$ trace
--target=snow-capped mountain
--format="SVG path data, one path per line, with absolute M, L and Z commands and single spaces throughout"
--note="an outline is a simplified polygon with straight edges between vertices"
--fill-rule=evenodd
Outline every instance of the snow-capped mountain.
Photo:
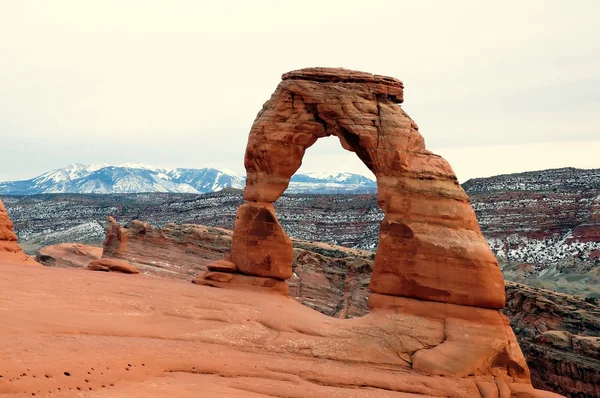
M 373 193 L 377 191 L 377 186 L 375 181 L 365 176 L 348 172 L 337 170 L 339 171 L 321 173 L 313 172 L 303 172 L 292 176 L 287 193 Z
M 373 186 L 374 181 L 362 175 L 348 172 L 341 170 L 337 170 L 332 172 L 302 172 L 301 174 L 297 174 L 292 177 L 291 182 L 313 182 L 320 183 L 325 182 L 343 184 L 355 184 L 369 186 Z
M 163 169 L 144 164 L 126 163 L 115 167 L 104 163 L 95 163 L 87 166 L 75 163 L 60 169 L 47 172 L 30 180 L 6 182 L 0 183 L 0 194 L 23 195 L 50 193 L 87 193 L 100 194 L 123 193 L 158 192 L 189 193 L 206 193 L 219 191 L 225 188 L 244 188 L 245 179 L 231 171 L 212 168 L 193 169 L 189 168 Z M 376 191 L 376 182 L 364 176 L 342 171 L 338 171 L 331 173 L 310 173 L 297 174 L 292 177 L 288 193 L 371 193 Z

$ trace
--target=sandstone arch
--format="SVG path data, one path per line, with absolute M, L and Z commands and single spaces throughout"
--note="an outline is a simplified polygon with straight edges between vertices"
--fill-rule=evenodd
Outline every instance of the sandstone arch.
M 244 193 L 245 204 L 238 211 L 233 239 L 231 259 L 240 274 L 284 280 L 291 276 L 292 244 L 277 220 L 272 203 L 280 197 L 287 187 L 292 176 L 300 167 L 305 150 L 322 137 L 336 135 L 344 148 L 355 153 L 376 176 L 378 187 L 378 203 L 386 215 L 380 226 L 379 242 L 370 288 L 375 293 L 487 308 L 503 308 L 505 301 L 504 282 L 496 260 L 481 233 L 474 212 L 451 167 L 443 158 L 428 151 L 415 123 L 399 106 L 403 101 L 403 83 L 397 79 L 342 69 L 324 68 L 309 68 L 286 73 L 271 98 L 257 115 L 250 132 L 245 157 L 247 183 Z

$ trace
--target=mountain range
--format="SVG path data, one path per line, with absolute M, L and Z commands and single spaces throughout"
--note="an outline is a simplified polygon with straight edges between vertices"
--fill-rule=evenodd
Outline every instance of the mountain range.
M 204 193 L 217 192 L 227 188 L 243 189 L 246 178 L 229 171 L 212 168 L 186 168 L 164 169 L 142 164 L 127 163 L 117 166 L 101 163 L 86 165 L 75 163 L 63 168 L 47 172 L 29 180 L 0 182 L 0 194 L 9 195 L 28 195 L 50 193 L 111 194 L 120 193 L 145 193 L 149 192 L 178 193 Z M 341 171 L 324 173 L 315 173 L 309 172 L 293 175 L 287 193 L 374 193 L 377 188 L 375 181 L 362 175 Z

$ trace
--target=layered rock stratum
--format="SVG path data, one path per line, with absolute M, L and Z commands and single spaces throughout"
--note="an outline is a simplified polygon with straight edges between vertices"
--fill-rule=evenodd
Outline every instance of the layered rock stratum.
M 231 244 L 231 231 L 198 225 L 185 224 L 181 225 L 169 224 L 161 228 L 157 228 L 145 222 L 137 220 L 131 221 L 126 229 L 118 223 L 113 218 L 109 216 L 106 227 L 106 237 L 104 241 L 102 257 L 106 258 L 123 260 L 131 264 L 144 273 L 152 275 L 179 278 L 188 280 L 202 270 L 207 270 L 206 265 L 218 259 L 229 251 Z
M 573 296 L 536 288 L 520 284 L 507 282 L 507 305 L 504 312 L 509 318 L 532 373 L 532 381 L 536 387 L 550 390 L 574 397 L 600 397 L 600 307 L 593 305 Z

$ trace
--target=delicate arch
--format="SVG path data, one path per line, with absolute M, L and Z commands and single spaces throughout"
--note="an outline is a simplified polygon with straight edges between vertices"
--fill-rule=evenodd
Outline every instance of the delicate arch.
M 247 179 L 244 198 L 247 202 L 238 211 L 232 245 L 231 260 L 241 274 L 285 280 L 292 275 L 292 244 L 278 222 L 272 205 L 285 191 L 293 174 L 299 169 L 306 149 L 322 137 L 336 135 L 343 147 L 355 153 L 376 176 L 378 185 L 378 203 L 386 215 L 381 225 L 370 290 L 376 293 L 488 308 L 503 308 L 505 300 L 504 282 L 496 260 L 481 233 L 467 195 L 460 186 L 451 167 L 443 158 L 428 151 L 415 123 L 399 106 L 403 99 L 403 84 L 397 79 L 342 69 L 310 68 L 286 73 L 271 98 L 257 115 L 250 132 L 245 157 Z

